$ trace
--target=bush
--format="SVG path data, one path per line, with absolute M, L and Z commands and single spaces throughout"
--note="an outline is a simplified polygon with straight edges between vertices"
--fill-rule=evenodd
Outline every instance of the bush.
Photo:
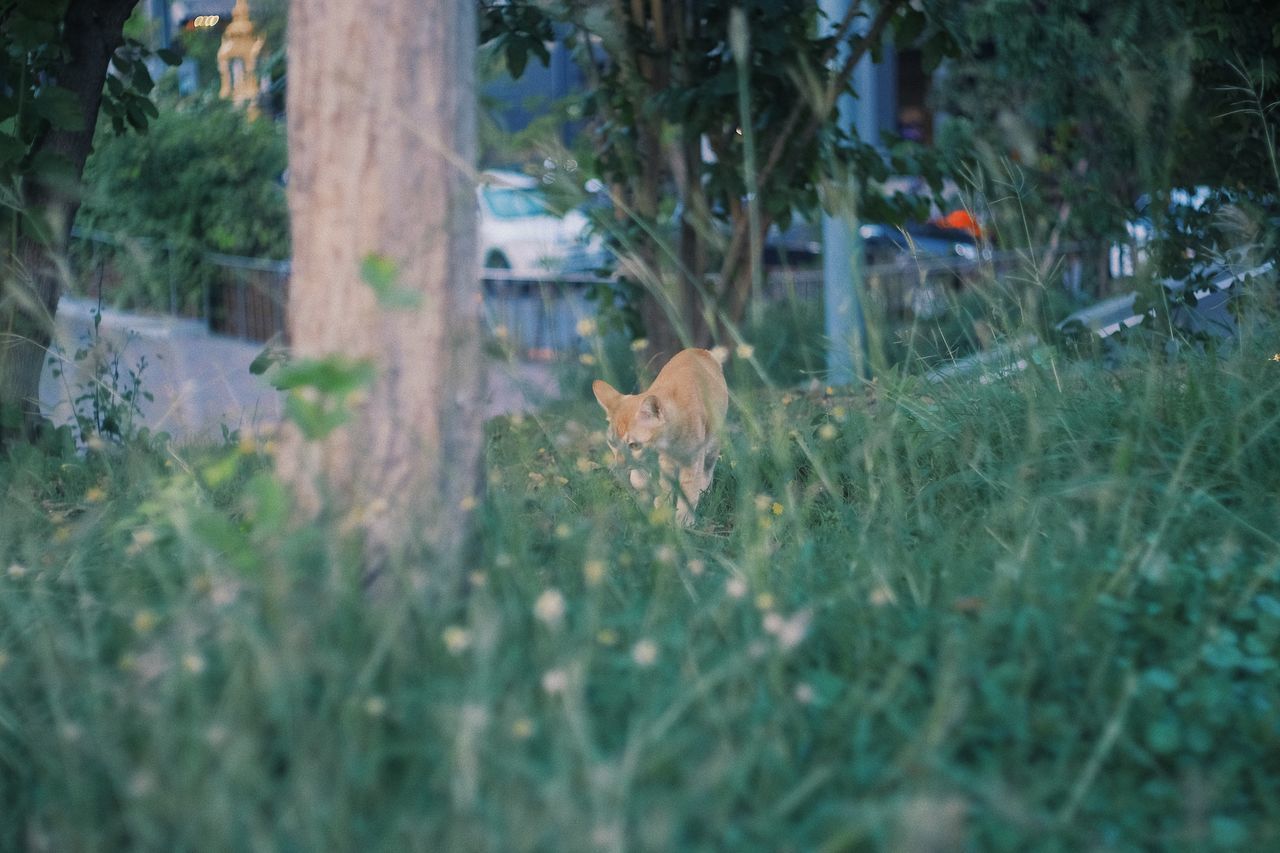
M 165 104 L 145 135 L 120 137 L 101 131 L 85 170 L 86 194 L 78 221 L 82 229 L 108 232 L 125 250 L 107 250 L 122 291 L 118 300 L 150 307 L 167 307 L 170 281 L 176 282 L 181 302 L 189 304 L 200 297 L 212 273 L 203 256 L 207 252 L 275 259 L 288 258 L 288 216 L 283 183 L 287 157 L 283 127 L 269 120 L 248 121 L 242 111 L 216 98 L 201 98 Z

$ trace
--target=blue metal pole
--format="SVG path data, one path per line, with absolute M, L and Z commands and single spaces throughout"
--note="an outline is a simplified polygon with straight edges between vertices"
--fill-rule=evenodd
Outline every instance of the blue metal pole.
M 858 379 L 870 379 L 866 326 L 861 297 L 865 281 L 865 261 L 858 220 L 858 202 L 854 181 L 849 181 L 843 186 L 833 187 L 835 198 L 831 199 L 834 216 L 824 213 L 822 221 L 825 331 L 827 339 L 827 365 L 829 381 L 835 385 L 847 385 Z M 864 141 L 879 142 L 878 93 L 876 70 L 867 54 L 857 65 L 854 73 L 858 98 L 842 94 L 837 104 L 837 120 L 842 128 L 853 131 Z M 845 16 L 852 0 L 820 0 L 820 8 L 825 16 L 825 27 L 831 32 Z M 847 53 L 847 46 L 842 46 L 833 63 L 839 67 Z

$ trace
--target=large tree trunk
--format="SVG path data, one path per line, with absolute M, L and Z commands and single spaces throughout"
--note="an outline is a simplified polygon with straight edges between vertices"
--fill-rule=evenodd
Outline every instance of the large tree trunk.
M 290 16 L 288 102 L 293 263 L 288 313 L 296 359 L 346 358 L 368 360 L 376 369 L 376 378 L 350 420 L 321 440 L 307 442 L 295 431 L 286 436 L 280 466 L 308 510 L 363 525 L 371 567 L 423 544 L 434 551 L 440 571 L 453 566 L 468 533 L 467 514 L 478 486 L 483 373 L 479 345 L 480 296 L 476 253 L 474 176 L 476 8 L 470 0 L 378 0 L 366 4 L 338 0 L 294 0 Z M 362 261 L 372 254 L 391 262 L 396 270 L 395 288 L 422 295 L 419 307 L 405 307 L 406 299 L 379 300 L 361 276 Z
M 39 405 L 40 378 L 53 332 L 53 321 L 63 280 L 57 262 L 65 257 L 72 224 L 80 198 L 66 183 L 44 182 L 38 175 L 29 177 L 22 189 L 22 200 L 28 219 L 5 261 L 0 282 L 0 450 L 10 441 L 32 437 L 43 422 Z M 49 82 L 74 93 L 80 105 L 84 122 L 79 130 L 51 129 L 34 142 L 33 156 L 57 155 L 78 182 L 90 150 L 109 62 L 114 51 L 122 44 L 123 25 L 138 0 L 71 0 L 64 18 L 62 39 L 66 47 L 66 57 Z

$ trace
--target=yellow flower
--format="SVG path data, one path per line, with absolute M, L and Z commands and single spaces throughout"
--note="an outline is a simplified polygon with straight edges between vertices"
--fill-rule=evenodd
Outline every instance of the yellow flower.
M 8 567 L 8 574 L 11 579 L 17 580 L 23 578 L 27 573 L 27 569 L 23 566 L 15 562 Z
M 583 318 L 577 324 L 576 328 L 577 332 L 580 337 L 589 337 L 595 334 L 597 330 L 597 325 L 594 319 L 588 318 Z
M 154 629 L 158 621 L 156 615 L 150 610 L 144 609 L 137 612 L 134 616 L 132 622 L 132 626 L 135 631 L 140 634 L 146 634 Z
M 640 352 L 648 348 L 649 344 L 648 340 L 644 338 L 638 338 L 631 343 L 630 347 L 633 352 Z
M 773 595 L 767 592 L 762 592 L 756 596 L 755 603 L 757 609 L 764 611 L 772 610 L 776 606 L 776 601 Z
M 85 493 L 84 498 L 87 503 L 96 503 L 101 501 L 105 498 L 106 494 L 105 490 L 97 486 L 95 486 L 88 489 Z
M 598 631 L 596 637 L 597 641 L 602 645 L 611 646 L 617 643 L 618 639 L 617 633 L 611 629 L 605 628 Z
M 364 703 L 364 710 L 370 717 L 380 717 L 385 714 L 387 707 L 386 701 L 382 696 L 369 696 Z
M 784 506 L 780 503 L 775 501 L 771 505 L 770 509 L 774 516 L 778 516 L 782 515 L 784 511 Z
M 447 627 L 443 632 L 442 639 L 448 651 L 452 654 L 456 655 L 460 654 L 470 646 L 471 642 L 471 638 L 469 633 L 465 628 L 456 625 Z
M 673 517 L 673 509 L 665 503 L 654 508 L 649 515 L 650 524 L 654 526 L 662 526 L 670 523 Z
M 511 735 L 518 740 L 527 740 L 533 733 L 533 723 L 528 719 L 523 717 L 514 721 L 511 727 Z
M 596 357 L 590 353 L 584 353 L 579 356 L 579 362 L 585 366 L 593 366 L 596 362 Z
M 504 325 L 499 325 L 494 328 L 493 331 L 494 336 L 499 340 L 505 340 L 509 334 L 508 328 Z
M 738 345 L 736 348 L 736 354 L 738 358 L 746 360 L 751 358 L 754 353 L 754 348 L 749 344 L 744 343 Z
M 588 586 L 595 586 L 603 581 L 605 574 L 605 566 L 603 561 L 594 559 L 585 562 L 583 568 L 584 580 Z
M 469 512 L 475 509 L 478 503 L 474 496 L 468 495 L 459 502 L 459 507 L 465 512 Z
M 687 564 L 687 568 L 690 574 L 695 577 L 701 576 L 705 571 L 706 566 L 703 560 L 695 558 L 690 560 Z
M 237 449 L 240 454 L 245 456 L 253 454 L 257 448 L 256 443 L 252 435 L 246 433 L 241 436 L 238 443 Z
M 820 428 L 818 433 L 820 438 L 825 441 L 833 440 L 838 434 L 837 430 L 831 423 L 824 423 Z
M 185 655 L 182 660 L 182 665 L 189 673 L 197 675 L 203 672 L 206 665 L 204 660 L 199 654 L 190 653 Z
M 896 603 L 896 595 L 890 586 L 886 584 L 881 584 L 871 591 L 869 595 L 869 602 L 875 606 L 883 606 Z

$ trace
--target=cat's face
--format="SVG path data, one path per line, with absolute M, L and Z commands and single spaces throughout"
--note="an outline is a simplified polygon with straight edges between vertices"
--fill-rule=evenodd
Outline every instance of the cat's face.
M 622 395 L 600 379 L 593 384 L 593 391 L 599 403 L 605 411 L 609 426 L 607 437 L 616 464 L 622 464 L 628 460 L 639 461 L 644 457 L 646 450 L 660 448 L 664 423 L 661 405 L 654 395 Z

